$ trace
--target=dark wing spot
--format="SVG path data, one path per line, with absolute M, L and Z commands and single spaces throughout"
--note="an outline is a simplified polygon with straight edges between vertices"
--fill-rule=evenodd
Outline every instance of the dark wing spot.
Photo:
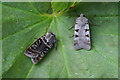
M 85 15 L 82 16 L 85 17 Z
M 47 41 L 44 37 L 44 41 L 47 42 Z
M 36 40 L 35 45 L 38 45 L 38 42 Z
M 89 35 L 84 35 L 87 37 L 89 37 Z
M 39 57 L 37 57 L 37 60 L 39 60 Z
M 75 37 L 80 37 L 77 35 L 75 35 Z
M 55 37 L 55 35 L 56 34 L 52 33 L 51 34 Z
M 33 44 L 31 48 L 33 49 L 37 49 L 36 48 L 37 45 Z
M 39 57 L 41 57 L 41 54 L 39 54 Z
M 80 29 L 75 29 L 76 32 L 80 31 L 78 30 Z
M 74 45 L 77 45 L 77 43 L 74 43 Z
M 27 54 L 32 54 L 28 52 Z
M 35 60 L 35 58 L 32 59 Z
M 46 43 L 49 45 L 49 42 Z
M 79 24 L 77 23 L 75 22 L 75 24 Z
M 41 55 L 38 56 L 41 57 Z
M 89 31 L 89 29 L 85 29 L 85 32 Z
M 42 51 L 43 55 L 45 55 L 44 51 L 43 53 Z

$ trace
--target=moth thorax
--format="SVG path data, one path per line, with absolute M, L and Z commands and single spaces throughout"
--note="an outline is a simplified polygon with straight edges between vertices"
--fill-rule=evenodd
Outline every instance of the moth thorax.
M 88 22 L 88 20 L 89 19 L 85 18 L 84 17 L 83 22 Z
M 48 42 L 50 43 L 48 44 L 53 44 L 55 41 L 55 36 L 51 33 L 47 33 L 45 37 L 45 38 L 47 41 Z

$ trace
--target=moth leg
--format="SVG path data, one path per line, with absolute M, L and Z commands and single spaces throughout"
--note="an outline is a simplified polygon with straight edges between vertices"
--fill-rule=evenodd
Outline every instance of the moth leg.
M 78 14 L 75 8 L 75 12 L 78 17 L 80 16 Z
M 70 13 L 68 13 L 68 18 L 71 18 L 72 14 Z
M 75 19 L 74 21 L 74 25 L 67 30 L 70 30 L 76 26 L 74 26 L 76 21 Z
M 70 38 L 74 37 L 74 33 L 71 37 L 70 35 Z
M 56 42 L 54 44 L 55 49 L 57 50 L 57 42 L 60 40 L 56 39 Z
M 88 22 L 94 26 L 99 26 L 99 25 L 92 23 L 89 19 Z
M 89 20 L 90 19 L 95 17 L 97 15 L 93 15 L 95 16 L 89 17 L 88 18 L 88 22 L 94 26 L 100 26 L 96 24 L 95 24 Z
M 57 51 L 56 43 L 54 43 L 54 46 Z
M 72 30 L 70 29 L 74 28 L 74 25 L 68 29 L 68 30 Z
M 94 15 L 92 16 L 87 18 L 90 19 L 96 17 L 96 15 Z

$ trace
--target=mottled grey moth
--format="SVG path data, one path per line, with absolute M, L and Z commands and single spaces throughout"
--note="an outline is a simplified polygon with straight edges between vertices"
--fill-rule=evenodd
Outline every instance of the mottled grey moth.
M 91 49 L 91 43 L 90 36 L 90 32 L 88 20 L 85 16 L 86 15 L 80 14 L 80 17 L 77 18 L 75 22 L 74 36 L 74 49 L 77 50 L 84 48 L 84 49 L 89 50 Z
M 55 46 L 56 48 L 56 37 L 54 33 L 47 32 L 47 34 L 41 37 L 30 46 L 24 53 L 26 56 L 30 57 L 33 63 L 36 64 L 46 55 L 50 48 L 51 50 L 52 46 Z

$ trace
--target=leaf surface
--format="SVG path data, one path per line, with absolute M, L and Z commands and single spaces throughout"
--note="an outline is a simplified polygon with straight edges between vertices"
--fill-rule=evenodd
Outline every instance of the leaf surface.
M 53 9 L 52 14 L 47 13 L 50 3 L 44 3 L 40 2 L 42 3 L 3 3 L 2 6 L 3 13 L 2 22 L 3 27 L 2 29 L 3 33 L 2 34 L 2 52 L 3 50 L 2 57 L 2 73 L 4 78 L 117 78 L 118 76 L 118 4 L 116 3 L 78 3 L 75 8 L 70 9 L 66 11 L 63 11 L 69 8 L 70 8 L 73 3 L 59 3 L 57 2 L 51 3 Z M 49 27 L 50 32 L 51 32 L 55 33 L 58 40 L 59 40 L 57 44 L 57 50 L 53 47 L 48 53 L 38 64 L 34 65 L 28 57 L 24 55 L 24 51 L 37 39 L 34 38 L 39 38 L 45 34 L 46 33 L 46 29 L 48 24 L 50 24 L 50 29 Z M 92 24 L 90 24 L 91 39 L 92 49 L 89 51 L 83 49 L 78 51 L 75 51 L 73 46 L 74 42 L 73 41 L 73 37 L 71 38 L 74 32 L 74 29 L 70 30 L 68 30 L 70 27 L 74 25 L 75 20 L 81 13 L 85 14 L 87 18 L 91 21 Z M 98 26 L 94 26 L 95 23 Z M 62 12 L 57 12 L 60 10 Z

